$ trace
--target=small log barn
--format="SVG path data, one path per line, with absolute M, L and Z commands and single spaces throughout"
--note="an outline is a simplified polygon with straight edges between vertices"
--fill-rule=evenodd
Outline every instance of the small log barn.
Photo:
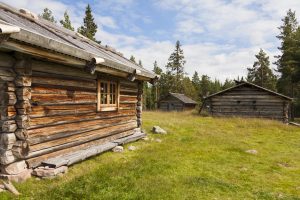
M 247 117 L 266 118 L 280 120 L 287 122 L 289 118 L 290 114 L 290 105 L 292 101 L 292 98 L 283 95 L 259 86 L 245 81 L 240 81 L 242 82 L 237 82 L 237 85 L 233 87 L 219 92 L 211 95 L 205 98 L 205 102 L 204 104 L 212 116 L 230 116 Z
M 42 19 L 29 11 L 24 9 L 17 10 L 0 2 L 0 142 L 0 168 L 2 174 L 9 173 L 7 169 L 14 163 L 25 160 L 28 168 L 35 168 L 47 159 L 84 149 L 93 145 L 98 145 L 140 132 L 142 105 L 143 81 L 154 82 L 157 76 L 127 59 L 120 53 L 108 46 L 104 46 L 90 40 L 79 34 Z
M 197 104 L 195 101 L 183 94 L 177 93 L 170 93 L 167 95 L 159 100 L 159 109 L 163 111 L 181 111 L 190 110 L 194 109 Z

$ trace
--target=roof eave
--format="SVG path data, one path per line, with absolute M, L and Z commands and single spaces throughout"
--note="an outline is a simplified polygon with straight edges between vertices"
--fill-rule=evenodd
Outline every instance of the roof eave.
M 65 43 L 57 41 L 52 39 L 30 31 L 24 29 L 20 29 L 20 31 L 16 33 L 12 33 L 10 36 L 11 39 L 21 42 L 27 43 L 28 45 L 40 47 L 49 50 L 62 54 L 77 58 L 78 59 L 86 61 L 81 63 L 84 65 L 92 59 L 99 56 L 96 55 L 75 47 L 73 47 Z M 127 66 L 121 63 L 106 59 L 104 59 L 104 62 L 100 65 L 104 65 L 113 69 L 125 72 L 129 74 L 133 73 L 135 70 L 134 68 Z M 157 76 L 146 71 L 142 71 L 137 78 L 142 80 L 149 81 Z M 5 47 L 10 49 L 10 41 L 5 41 L 0 45 Z M 17 50 L 15 45 L 13 50 Z

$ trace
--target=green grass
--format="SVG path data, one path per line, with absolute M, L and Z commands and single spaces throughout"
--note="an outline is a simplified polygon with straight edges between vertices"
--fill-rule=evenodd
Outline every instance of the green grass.
M 269 199 L 300 199 L 300 128 L 288 126 L 275 121 L 252 119 L 231 118 L 227 119 L 202 117 L 188 113 L 171 113 L 145 112 L 143 117 L 145 129 L 153 140 L 147 141 L 139 141 L 133 144 L 140 149 L 133 152 L 116 153 L 108 152 L 71 167 L 67 175 L 50 180 L 37 180 L 33 178 L 22 184 L 15 185 L 22 194 L 21 199 L 152 199 Z M 166 129 L 170 133 L 167 135 L 153 135 L 149 132 L 154 124 Z M 8 192 L 0 194 L 0 199 L 9 199 L 13 197 Z M 257 149 L 258 155 L 252 155 L 244 152 L 250 149 Z M 162 139 L 161 143 L 154 140 L 158 138 Z

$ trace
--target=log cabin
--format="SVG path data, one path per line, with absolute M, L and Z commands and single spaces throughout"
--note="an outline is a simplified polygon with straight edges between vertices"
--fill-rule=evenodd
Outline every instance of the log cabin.
M 292 98 L 286 96 L 270 90 L 248 82 L 242 81 L 237 82 L 236 86 L 230 88 L 211 95 L 206 97 L 204 104 L 211 116 L 216 116 L 225 117 L 232 116 L 243 117 L 266 118 L 280 120 L 284 122 L 288 122 L 290 115 L 290 109 L 292 101 Z
M 158 108 L 163 111 L 183 111 L 195 109 L 197 102 L 193 100 L 185 95 L 180 93 L 171 93 L 170 91 L 170 93 L 159 100 Z
M 142 96 L 144 81 L 153 82 L 157 79 L 156 75 L 125 58 L 122 54 L 111 47 L 98 44 L 75 32 L 66 29 L 39 17 L 27 10 L 23 9 L 18 10 L 0 2 L 0 123 L 0 166 L 1 174 L 6 174 L 14 163 L 25 162 L 28 169 L 36 168 L 46 160 L 70 153 L 124 138 L 131 135 L 141 132 Z

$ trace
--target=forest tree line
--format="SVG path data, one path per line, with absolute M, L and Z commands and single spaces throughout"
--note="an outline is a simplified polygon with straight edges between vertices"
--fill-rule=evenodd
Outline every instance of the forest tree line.
M 184 58 L 184 54 L 179 41 L 176 42 L 174 53 L 171 54 L 165 67 L 165 71 L 154 62 L 153 70 L 156 74 L 160 75 L 160 79 L 154 87 L 145 83 L 144 102 L 144 107 L 147 109 L 155 109 L 157 105 L 156 100 L 168 94 L 168 92 L 173 92 L 182 93 L 192 98 L 201 104 L 206 96 L 231 87 L 235 86 L 235 81 L 247 81 L 276 92 L 281 93 L 294 99 L 292 111 L 295 116 L 300 116 L 300 28 L 296 16 L 295 11 L 289 10 L 286 15 L 282 20 L 282 25 L 279 27 L 280 33 L 277 37 L 281 42 L 280 46 L 277 48 L 281 51 L 281 55 L 275 56 L 276 60 L 276 69 L 272 69 L 269 57 L 266 52 L 262 49 L 255 55 L 255 60 L 252 66 L 247 68 L 247 75 L 244 77 L 238 77 L 234 80 L 226 79 L 223 83 L 217 79 L 212 79 L 207 75 L 199 75 L 196 70 L 191 78 L 184 73 L 184 66 L 186 62 Z
M 235 81 L 239 81 L 244 80 L 288 96 L 294 98 L 294 114 L 300 117 L 300 29 L 295 12 L 290 9 L 282 20 L 282 24 L 279 28 L 280 34 L 276 37 L 282 42 L 278 48 L 281 52 L 281 55 L 276 56 L 276 69 L 272 69 L 269 57 L 266 52 L 262 49 L 255 55 L 255 60 L 252 66 L 247 68 L 247 75 L 243 77 L 236 77 L 236 80 L 226 79 L 223 83 L 217 79 L 213 79 L 207 75 L 200 75 L 196 70 L 190 78 L 185 72 L 185 66 L 186 62 L 180 41 L 176 42 L 174 51 L 171 54 L 166 65 L 162 67 L 155 61 L 153 65 L 153 72 L 161 77 L 154 86 L 145 82 L 144 87 L 143 101 L 144 109 L 157 109 L 157 100 L 171 92 L 182 93 L 192 98 L 201 104 L 206 96 L 231 87 L 235 86 Z M 82 26 L 77 29 L 77 32 L 94 41 L 100 43 L 95 37 L 98 28 L 95 22 L 89 3 L 86 8 Z M 62 26 L 70 30 L 74 31 L 75 29 L 72 25 L 70 18 L 66 10 L 63 19 L 59 21 Z M 49 9 L 46 7 L 40 17 L 57 24 L 57 22 Z M 141 59 L 137 62 L 135 57 L 131 56 L 129 60 L 143 67 Z

